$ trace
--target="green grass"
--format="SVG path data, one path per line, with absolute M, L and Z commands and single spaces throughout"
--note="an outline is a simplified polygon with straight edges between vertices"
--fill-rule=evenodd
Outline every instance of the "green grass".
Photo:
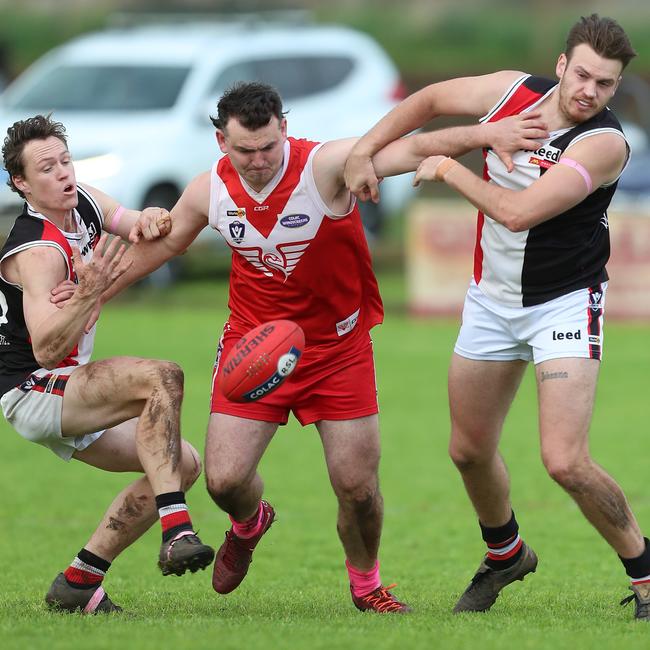
M 108 591 L 129 615 L 87 618 L 49 614 L 41 601 L 50 582 L 82 546 L 108 502 L 125 482 L 125 476 L 105 474 L 76 462 L 65 464 L 38 446 L 26 443 L 3 422 L 0 437 L 2 463 L 0 637 L 5 648 L 156 648 L 482 648 L 647 648 L 648 627 L 632 622 L 632 607 L 621 609 L 617 601 L 626 595 L 627 579 L 615 555 L 581 517 L 571 500 L 547 477 L 539 459 L 534 386 L 529 372 L 507 422 L 502 449 L 511 470 L 514 504 L 525 538 L 541 556 L 538 573 L 507 589 L 488 615 L 453 617 L 450 610 L 484 553 L 476 521 L 457 475 L 447 456 L 446 367 L 456 333 L 456 322 L 410 320 L 395 308 L 401 300 L 401 282 L 393 276 L 381 278 L 390 309 L 384 325 L 374 331 L 383 434 L 382 485 L 385 501 L 385 526 L 381 554 L 383 580 L 400 582 L 396 592 L 416 609 L 409 617 L 380 617 L 356 612 L 349 599 L 342 553 L 335 530 L 336 503 L 328 484 L 319 441 L 313 427 L 302 429 L 293 421 L 279 431 L 261 465 L 269 496 L 280 518 L 258 550 L 249 576 L 239 590 L 224 598 L 211 591 L 209 571 L 181 578 L 160 576 L 155 564 L 159 541 L 158 526 L 116 560 L 105 583 Z M 104 310 L 95 355 L 130 354 L 173 359 L 182 364 L 186 374 L 186 395 L 183 416 L 183 434 L 201 451 L 207 418 L 209 383 L 215 345 L 225 316 L 225 285 L 199 283 L 164 292 L 139 292 Z M 610 323 L 592 436 L 593 455 L 621 482 L 642 525 L 650 524 L 650 500 L 647 490 L 647 373 L 650 366 L 649 327 Z M 212 505 L 201 482 L 188 494 L 192 513 L 204 539 L 218 545 L 228 524 L 226 516 Z

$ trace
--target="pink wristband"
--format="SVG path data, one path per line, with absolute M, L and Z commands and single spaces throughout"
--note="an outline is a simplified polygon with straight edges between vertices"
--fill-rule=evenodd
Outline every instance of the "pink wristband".
M 576 170 L 582 177 L 586 184 L 589 195 L 592 191 L 592 181 L 590 176 L 588 172 L 581 164 L 574 160 L 566 157 L 561 157 L 558 164 L 563 164 L 572 168 Z
M 452 168 L 458 164 L 456 160 L 452 158 L 448 157 L 439 163 L 435 170 L 434 175 L 434 180 L 440 181 L 444 182 L 447 172 Z
M 125 209 L 121 204 L 115 212 L 112 218 L 111 222 L 109 226 L 109 230 L 115 231 L 119 223 L 121 218 L 125 211 Z

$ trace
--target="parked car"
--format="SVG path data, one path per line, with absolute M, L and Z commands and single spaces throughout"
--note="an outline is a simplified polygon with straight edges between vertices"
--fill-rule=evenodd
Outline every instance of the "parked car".
M 187 183 L 220 156 L 209 114 L 215 114 L 217 98 L 235 81 L 265 81 L 279 89 L 288 112 L 289 134 L 322 141 L 361 134 L 405 96 L 397 68 L 379 45 L 366 34 L 343 27 L 308 25 L 266 25 L 246 23 L 153 25 L 108 30 L 84 35 L 46 54 L 10 85 L 0 98 L 0 129 L 4 132 L 14 121 L 38 113 L 50 113 L 66 125 L 78 179 L 106 191 L 127 206 L 172 206 Z M 371 233 L 379 232 L 383 218 L 401 208 L 412 193 L 410 177 L 387 178 L 382 184 L 382 203 L 363 205 L 365 225 Z M 0 190 L 0 211 L 14 205 L 20 198 L 7 190 Z

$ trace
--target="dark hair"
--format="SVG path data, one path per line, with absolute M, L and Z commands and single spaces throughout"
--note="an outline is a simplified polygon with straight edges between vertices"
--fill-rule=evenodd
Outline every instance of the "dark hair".
M 22 156 L 25 145 L 33 140 L 43 140 L 53 136 L 60 140 L 67 146 L 66 130 L 62 123 L 52 120 L 50 115 L 37 115 L 27 119 L 15 122 L 8 130 L 2 147 L 3 161 L 4 166 L 9 176 L 7 184 L 13 191 L 18 193 L 24 199 L 24 194 L 13 184 L 13 176 L 24 176 L 24 163 Z
M 282 108 L 282 101 L 279 94 L 272 86 L 257 82 L 239 82 L 227 89 L 220 99 L 217 106 L 218 113 L 217 117 L 209 117 L 216 128 L 223 131 L 230 118 L 236 118 L 245 129 L 256 130 L 267 125 L 274 116 L 281 120 L 284 115 Z
M 588 45 L 600 56 L 607 59 L 617 60 L 621 62 L 624 68 L 637 54 L 624 30 L 614 19 L 602 17 L 595 13 L 587 17 L 582 17 L 571 29 L 567 37 L 565 53 L 568 60 L 574 48 L 583 43 Z

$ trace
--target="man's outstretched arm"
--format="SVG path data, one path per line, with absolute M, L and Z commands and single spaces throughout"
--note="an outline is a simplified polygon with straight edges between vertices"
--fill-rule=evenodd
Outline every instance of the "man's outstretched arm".
M 345 181 L 348 188 L 361 200 L 371 199 L 376 203 L 379 199 L 378 180 L 372 162 L 373 157 L 388 144 L 422 126 L 431 120 L 442 115 L 455 116 L 481 116 L 487 113 L 512 83 L 524 73 L 514 71 L 502 71 L 496 73 L 475 77 L 458 78 L 432 84 L 409 96 L 383 118 L 362 137 L 353 148 L 347 161 L 345 171 Z
M 429 156 L 439 154 L 455 157 L 475 149 L 490 147 L 497 153 L 508 169 L 512 168 L 512 154 L 519 150 L 535 150 L 541 146 L 540 140 L 547 137 L 548 133 L 537 112 L 505 118 L 497 122 L 455 127 L 407 136 L 390 143 L 372 158 L 373 169 L 381 178 L 415 171 L 420 163 Z M 347 139 L 325 143 L 314 156 L 314 177 L 321 197 L 335 212 L 342 213 L 349 209 L 350 200 L 349 191 L 345 185 L 344 172 L 345 162 L 357 140 Z
M 514 232 L 527 230 L 562 213 L 581 202 L 593 191 L 604 184 L 613 182 L 620 174 L 628 157 L 627 144 L 621 136 L 611 133 L 604 133 L 583 139 L 565 151 L 563 157 L 527 188 L 519 191 L 510 190 L 485 181 L 455 160 L 442 156 L 433 156 L 423 161 L 417 170 L 414 182 L 416 185 L 425 180 L 443 182 L 461 194 L 486 215 Z

